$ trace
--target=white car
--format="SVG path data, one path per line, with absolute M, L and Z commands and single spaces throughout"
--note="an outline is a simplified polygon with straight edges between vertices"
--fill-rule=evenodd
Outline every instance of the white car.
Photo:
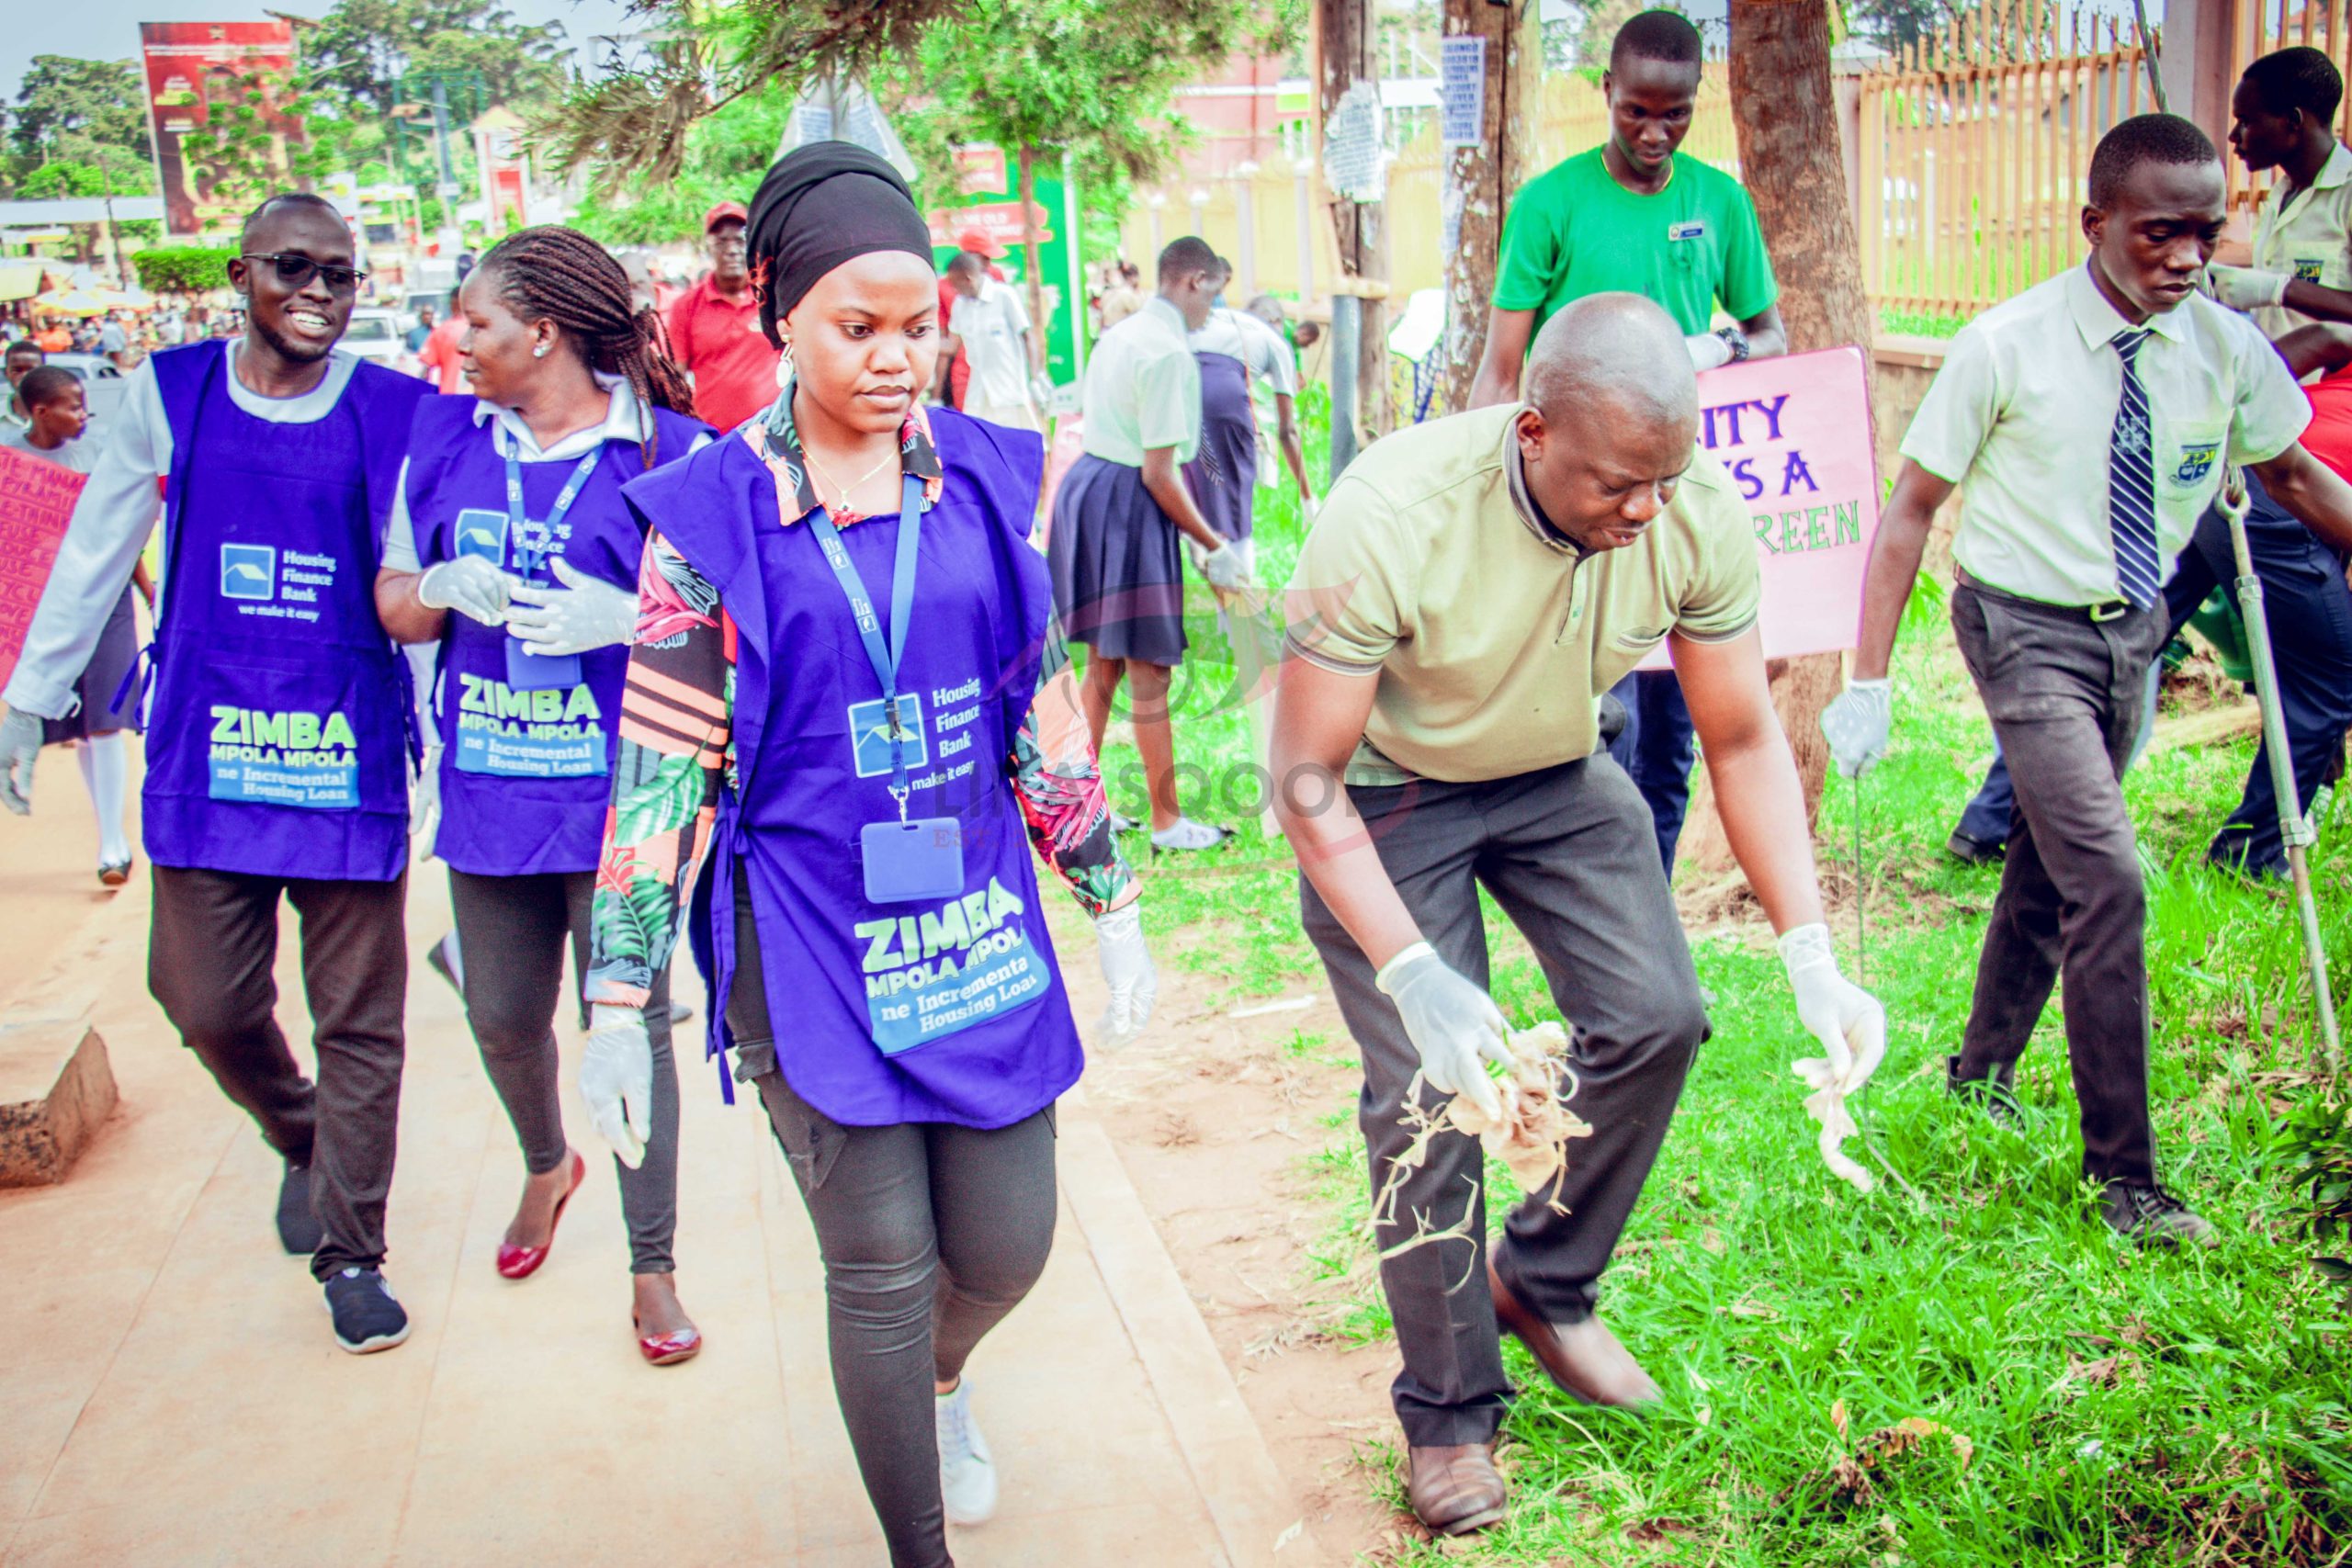
M 126 376 L 111 360 L 101 355 L 67 352 L 45 355 L 42 364 L 69 372 L 84 382 L 85 400 L 94 429 L 108 423 L 129 389 Z
M 414 363 L 407 352 L 397 313 L 390 309 L 371 308 L 354 309 L 338 346 L 360 358 L 369 360 L 406 373 L 414 373 Z

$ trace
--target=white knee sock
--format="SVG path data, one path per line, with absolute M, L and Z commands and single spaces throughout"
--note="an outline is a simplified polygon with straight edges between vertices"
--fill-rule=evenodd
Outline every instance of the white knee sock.
M 127 750 L 121 731 L 89 738 L 75 749 L 86 787 L 94 804 L 101 838 L 99 858 L 102 864 L 121 863 L 131 859 L 125 827 L 127 773 Z

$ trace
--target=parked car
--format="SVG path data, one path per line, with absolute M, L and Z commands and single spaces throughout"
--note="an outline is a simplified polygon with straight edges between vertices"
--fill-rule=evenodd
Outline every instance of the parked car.
M 408 368 L 400 363 L 406 355 L 403 333 L 394 310 L 381 308 L 355 308 L 338 346 L 356 356 L 397 368 Z

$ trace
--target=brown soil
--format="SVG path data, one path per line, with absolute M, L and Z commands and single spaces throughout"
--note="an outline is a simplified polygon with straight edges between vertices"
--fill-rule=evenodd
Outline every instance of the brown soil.
M 1399 1363 L 1392 1343 L 1362 1344 L 1335 1332 L 1343 1303 L 1376 1290 L 1364 1254 L 1348 1279 L 1321 1280 L 1313 1255 L 1331 1246 L 1335 1209 L 1313 1156 L 1328 1148 L 1341 1151 L 1348 1179 L 1361 1179 L 1362 1149 L 1352 1117 L 1329 1126 L 1332 1112 L 1352 1106 L 1360 1081 L 1352 1046 L 1320 976 L 1293 980 L 1283 998 L 1228 999 L 1227 985 L 1186 972 L 1178 952 L 1159 951 L 1161 987 L 1151 1029 L 1143 1042 L 1117 1055 L 1091 1055 L 1081 1090 L 1118 1152 L 1320 1547 L 1331 1562 L 1384 1562 L 1419 1528 L 1393 1506 L 1401 1441 L 1386 1393 Z M 1073 1003 L 1085 1024 L 1099 1006 L 1099 982 L 1083 961 L 1068 966 Z M 1082 929 L 1061 938 L 1065 952 L 1087 953 Z M 1289 1048 L 1299 1032 L 1324 1041 L 1304 1052 Z M 1307 1004 L 1260 1012 L 1270 1000 Z

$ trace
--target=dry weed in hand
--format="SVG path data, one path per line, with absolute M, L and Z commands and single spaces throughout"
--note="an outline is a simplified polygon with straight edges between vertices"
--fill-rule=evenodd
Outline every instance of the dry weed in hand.
M 1419 1103 L 1419 1077 L 1408 1088 L 1402 1121 L 1414 1134 L 1411 1144 L 1393 1161 L 1373 1206 L 1372 1223 L 1375 1230 L 1400 1224 L 1396 1210 L 1404 1180 L 1425 1164 L 1430 1142 L 1442 1131 L 1452 1130 L 1478 1139 L 1485 1151 L 1502 1159 L 1526 1193 L 1540 1197 L 1549 1189 L 1548 1205 L 1563 1213 L 1556 1192 L 1566 1171 L 1567 1141 L 1591 1135 L 1593 1129 L 1565 1104 L 1577 1091 L 1577 1077 L 1568 1064 L 1568 1034 L 1560 1021 L 1547 1021 L 1509 1036 L 1514 1064 L 1498 1083 L 1504 1107 L 1501 1120 L 1491 1119 L 1466 1095 L 1454 1095 L 1442 1111 L 1431 1112 Z M 1432 1230 L 1426 1214 L 1415 1214 L 1413 1235 L 1382 1250 L 1387 1258 L 1434 1242 L 1473 1239 L 1468 1229 L 1476 1212 L 1477 1179 L 1474 1175 L 1462 1219 L 1453 1225 Z

